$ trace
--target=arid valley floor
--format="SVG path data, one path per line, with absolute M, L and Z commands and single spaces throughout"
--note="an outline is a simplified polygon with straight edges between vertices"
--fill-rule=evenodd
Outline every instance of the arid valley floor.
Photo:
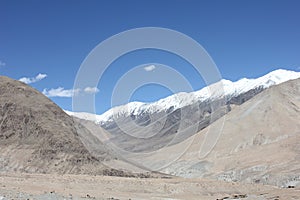
M 283 199 L 299 199 L 300 195 L 300 188 L 280 188 L 258 184 L 249 184 L 231 183 L 220 181 L 193 179 L 174 178 L 168 179 L 155 179 L 151 178 L 147 179 L 128 178 L 101 176 L 69 175 L 14 174 L 1 174 L 0 181 L 0 189 L 1 199 L 75 199 L 96 199 L 105 200 L 109 199 L 132 200 L 144 199 L 163 200 L 184 200 L 188 199 L 193 200 L 239 199 L 260 200 L 266 199 L 270 200 Z

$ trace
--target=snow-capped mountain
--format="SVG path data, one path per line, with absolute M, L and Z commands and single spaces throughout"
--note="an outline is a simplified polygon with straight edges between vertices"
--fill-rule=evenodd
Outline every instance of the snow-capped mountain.
M 111 109 L 101 115 L 96 115 L 88 113 L 77 113 L 66 111 L 69 115 L 75 116 L 82 119 L 94 121 L 98 124 L 104 124 L 108 122 L 112 122 L 114 120 L 122 117 L 137 116 L 146 113 L 151 114 L 157 112 L 165 111 L 171 108 L 174 110 L 187 106 L 191 105 L 197 102 L 202 102 L 210 100 L 214 100 L 226 97 L 228 99 L 236 97 L 240 95 L 259 88 L 265 89 L 271 86 L 275 85 L 291 80 L 295 79 L 300 78 L 300 72 L 289 71 L 289 70 L 278 69 L 267 74 L 261 77 L 255 79 L 251 79 L 243 78 L 235 82 L 228 80 L 223 79 L 220 81 L 204 88 L 198 91 L 187 93 L 184 92 L 178 93 L 152 103 L 135 102 L 131 102 L 125 105 L 118 106 Z

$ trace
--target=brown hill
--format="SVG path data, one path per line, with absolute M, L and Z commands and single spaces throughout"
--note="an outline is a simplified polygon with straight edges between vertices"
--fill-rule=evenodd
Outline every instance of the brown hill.
M 125 172 L 111 169 L 103 164 L 104 161 L 117 160 L 112 152 L 107 150 L 84 126 L 69 116 L 54 103 L 38 91 L 23 83 L 6 77 L 0 76 L 0 168 L 0 172 L 8 172 L 15 171 L 22 172 L 45 173 L 104 174 L 126 176 L 131 174 Z M 89 145 L 91 151 L 87 150 L 86 145 Z

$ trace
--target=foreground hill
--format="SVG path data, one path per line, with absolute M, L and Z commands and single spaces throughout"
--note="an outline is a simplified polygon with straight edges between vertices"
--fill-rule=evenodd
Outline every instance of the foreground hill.
M 104 161 L 117 160 L 111 151 L 107 150 L 105 146 L 94 137 L 85 127 L 68 115 L 54 103 L 42 94 L 24 83 L 6 77 L 0 76 L 0 172 L 10 172 L 14 171 L 36 173 L 58 173 L 63 174 L 67 173 L 78 174 L 97 174 L 118 175 L 123 176 L 130 175 L 122 171 L 113 170 L 108 167 L 103 165 Z M 91 151 L 87 150 L 87 145 Z

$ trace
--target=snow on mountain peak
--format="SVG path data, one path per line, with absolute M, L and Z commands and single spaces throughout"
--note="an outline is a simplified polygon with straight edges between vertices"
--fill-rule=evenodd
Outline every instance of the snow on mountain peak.
M 300 78 L 300 72 L 296 72 L 282 69 L 278 69 L 267 74 L 261 77 L 254 79 L 243 78 L 235 82 L 229 80 L 223 79 L 213 84 L 203 88 L 200 90 L 188 93 L 184 92 L 178 93 L 152 103 L 135 102 L 131 102 L 125 105 L 114 107 L 107 111 L 101 115 L 95 115 L 92 117 L 93 114 L 85 113 L 75 113 L 67 111 L 69 115 L 77 116 L 79 118 L 95 121 L 96 123 L 100 123 L 114 120 L 114 118 L 124 117 L 132 115 L 138 115 L 144 112 L 151 113 L 162 111 L 165 111 L 172 107 L 175 109 L 181 108 L 185 106 L 190 105 L 198 101 L 202 101 L 229 96 L 233 97 L 259 87 L 267 88 L 273 85 L 275 85 L 291 80 L 295 79 Z

